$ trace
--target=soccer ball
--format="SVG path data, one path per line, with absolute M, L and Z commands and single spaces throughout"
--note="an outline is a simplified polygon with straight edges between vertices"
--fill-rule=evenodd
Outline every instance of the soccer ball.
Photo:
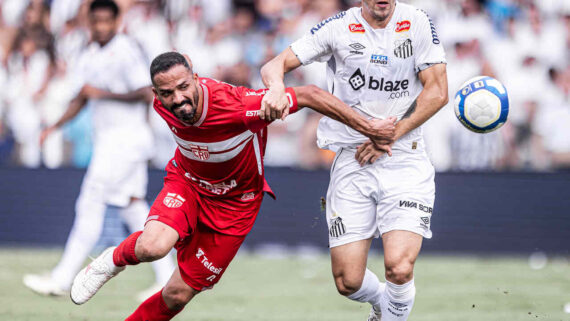
M 499 128 L 506 122 L 509 109 L 509 101 L 506 89 L 502 83 L 492 77 L 480 76 L 469 80 L 462 85 L 456 94 L 454 104 L 455 115 L 464 126 L 470 130 L 479 133 L 486 133 L 491 132 Z

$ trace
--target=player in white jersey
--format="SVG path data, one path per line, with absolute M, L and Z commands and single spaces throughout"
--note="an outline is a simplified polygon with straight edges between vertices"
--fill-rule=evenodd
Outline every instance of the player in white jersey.
M 101 233 L 107 205 L 118 207 L 120 216 L 132 232 L 142 230 L 149 208 L 145 200 L 147 180 L 147 164 L 152 147 L 152 136 L 147 120 L 148 104 L 153 97 L 148 78 L 148 63 L 135 41 L 124 35 L 117 33 L 119 8 L 112 0 L 96 0 L 91 3 L 89 15 L 93 41 L 80 56 L 74 75 L 75 97 L 60 120 L 42 133 L 42 141 L 52 132 L 73 118 L 88 102 L 93 111 L 94 143 L 93 156 L 82 184 L 79 196 L 76 202 L 76 216 L 66 244 L 62 259 L 49 275 L 25 275 L 24 284 L 38 293 L 48 295 L 62 295 L 68 292 L 74 278 L 98 240 Z M 166 283 L 175 267 L 170 256 L 153 264 L 157 284 L 149 289 L 148 297 Z
M 336 151 L 336 159 L 332 166 L 326 209 L 333 276 L 339 293 L 359 302 L 368 302 L 372 304 L 369 320 L 406 321 L 414 302 L 415 290 L 413 278 L 413 267 L 424 237 L 431 238 L 430 223 L 435 194 L 434 170 L 425 152 L 420 126 L 440 109 L 448 101 L 445 55 L 433 24 L 425 12 L 395 0 L 363 0 L 361 7 L 349 9 L 323 21 L 311 29 L 308 33 L 263 67 L 261 71 L 264 83 L 270 88 L 262 104 L 262 114 L 267 119 L 283 118 L 288 114 L 283 89 L 283 73 L 315 61 L 327 62 L 328 87 L 331 92 L 366 117 L 375 118 L 398 117 L 394 143 L 382 146 L 372 144 L 368 139 L 340 123 L 325 117 L 320 122 L 317 134 L 319 147 Z M 372 239 L 380 236 L 383 242 L 386 283 L 382 283 L 366 266 Z

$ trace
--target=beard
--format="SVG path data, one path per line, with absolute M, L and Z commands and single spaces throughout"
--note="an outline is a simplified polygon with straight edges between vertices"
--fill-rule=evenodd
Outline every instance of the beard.
M 178 104 L 174 104 L 172 107 L 173 114 L 181 121 L 185 123 L 192 124 L 197 110 L 197 105 L 199 98 L 197 91 L 194 95 L 193 100 L 187 99 Z M 191 106 L 190 112 L 180 108 L 187 104 Z M 179 109 L 177 112 L 174 111 L 177 109 Z

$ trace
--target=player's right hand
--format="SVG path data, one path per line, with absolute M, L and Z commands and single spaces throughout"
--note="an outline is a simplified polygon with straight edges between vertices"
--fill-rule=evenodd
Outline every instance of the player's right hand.
M 397 118 L 393 116 L 383 119 L 374 119 L 370 120 L 371 126 L 370 135 L 367 135 L 371 140 L 378 148 L 382 148 L 382 146 L 388 145 L 394 143 L 395 133 L 395 123 Z
M 289 113 L 289 101 L 286 96 L 284 87 L 279 87 L 273 86 L 267 91 L 262 100 L 261 105 L 260 114 L 260 118 L 264 120 L 271 121 L 278 119 L 284 120 Z
M 55 129 L 54 127 L 49 127 L 43 130 L 42 131 L 40 135 L 40 146 L 43 146 L 44 143 L 47 138 Z

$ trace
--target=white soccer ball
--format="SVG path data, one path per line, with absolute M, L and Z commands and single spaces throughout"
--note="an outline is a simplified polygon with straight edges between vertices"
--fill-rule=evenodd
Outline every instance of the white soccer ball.
M 470 130 L 479 133 L 487 133 L 495 130 L 499 128 L 506 122 L 509 109 L 509 101 L 507 91 L 503 84 L 494 78 L 486 76 L 479 76 L 469 80 L 462 85 L 455 96 L 454 106 L 456 116 L 463 125 Z

